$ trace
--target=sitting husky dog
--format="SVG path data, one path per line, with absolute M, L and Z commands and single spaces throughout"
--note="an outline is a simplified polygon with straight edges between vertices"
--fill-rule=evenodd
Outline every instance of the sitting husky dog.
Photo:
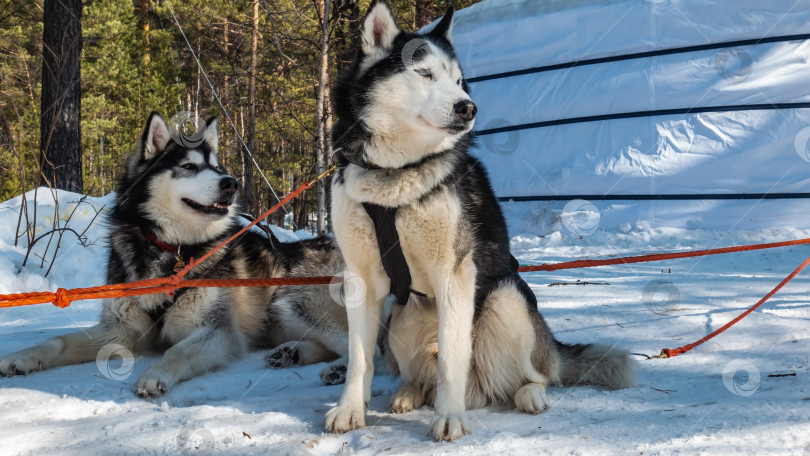
M 0 375 L 9 376 L 60 366 L 95 361 L 99 351 L 109 344 L 121 345 L 135 354 L 165 351 L 163 358 L 148 368 L 136 383 L 135 392 L 146 399 L 160 396 L 178 382 L 224 366 L 238 358 L 247 348 L 278 347 L 266 357 L 268 366 L 274 367 L 330 361 L 345 353 L 347 344 L 345 311 L 330 297 L 327 286 L 285 287 L 182 288 L 172 297 L 162 294 L 105 300 L 100 323 L 89 329 L 49 339 L 34 347 L 0 358 Z M 209 120 L 197 146 L 187 148 L 188 142 L 174 139 L 162 117 L 152 112 L 143 136 L 128 162 L 109 221 L 109 255 L 106 283 L 111 284 L 171 276 L 178 262 L 198 258 L 239 230 L 234 203 L 238 186 L 217 158 L 218 140 L 217 120 Z M 251 278 L 334 275 L 343 269 L 341 256 L 329 237 L 284 244 L 258 230 L 249 230 L 189 272 L 185 278 Z M 341 383 L 345 372 L 345 362 L 342 358 L 321 373 L 326 383 Z
M 363 426 L 369 398 L 378 325 L 384 304 L 393 306 L 386 343 L 404 383 L 391 402 L 394 412 L 406 412 L 428 404 L 436 407 L 429 433 L 439 440 L 453 440 L 469 432 L 465 409 L 505 403 L 530 414 L 547 410 L 546 384 L 594 384 L 620 389 L 634 384 L 635 364 L 627 352 L 597 345 L 570 345 L 556 341 L 537 308 L 536 296 L 517 273 L 517 263 L 511 255 L 505 221 L 483 166 L 467 152 L 476 111 L 451 44 L 452 7 L 431 32 L 421 35 L 400 31 L 386 2 L 374 1 L 362 24 L 362 47 L 351 69 L 340 79 L 333 99 L 339 119 L 334 135 L 347 163 L 334 178 L 331 210 L 336 238 L 342 250 L 348 272 L 360 275 L 367 283 L 367 299 L 347 308 L 349 324 L 349 365 L 344 389 L 337 406 L 326 413 L 325 426 L 328 431 L 343 432 Z M 398 271 L 396 258 L 385 259 L 394 249 L 402 259 Z

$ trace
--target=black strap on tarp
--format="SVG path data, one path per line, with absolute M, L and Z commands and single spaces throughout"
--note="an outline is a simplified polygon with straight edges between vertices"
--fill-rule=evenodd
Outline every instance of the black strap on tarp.
M 620 119 L 662 116 L 671 115 L 681 115 L 707 113 L 717 113 L 741 111 L 760 111 L 797 109 L 810 108 L 810 102 L 796 102 L 794 103 L 774 103 L 716 106 L 683 108 L 665 109 L 631 112 L 586 116 L 544 121 L 479 130 L 475 132 L 475 136 L 483 136 L 492 134 L 571 124 Z
M 590 65 L 676 54 L 735 47 L 757 45 L 778 42 L 797 41 L 810 39 L 810 34 L 789 35 L 739 40 L 724 42 L 664 49 L 635 53 L 574 61 L 494 74 L 479 76 L 466 79 L 466 83 L 474 83 L 511 77 Z

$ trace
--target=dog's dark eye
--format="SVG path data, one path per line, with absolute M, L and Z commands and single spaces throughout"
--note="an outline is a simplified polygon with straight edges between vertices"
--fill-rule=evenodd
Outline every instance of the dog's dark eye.
M 432 78 L 432 73 L 427 69 L 418 69 L 414 71 L 418 72 L 417 73 L 426 78 Z
M 182 165 L 181 164 L 181 168 L 192 171 L 197 169 L 197 165 L 196 165 L 192 163 L 186 163 Z
M 456 83 L 460 86 L 461 84 L 461 78 L 457 79 Z

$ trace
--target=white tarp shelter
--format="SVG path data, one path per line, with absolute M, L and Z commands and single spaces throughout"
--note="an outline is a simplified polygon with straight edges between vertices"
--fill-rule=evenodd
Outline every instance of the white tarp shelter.
M 601 229 L 628 229 L 638 226 L 664 226 L 721 230 L 790 227 L 810 228 L 810 6 L 810 0 L 578 0 L 487 0 L 458 12 L 454 28 L 455 45 L 479 111 L 476 128 L 481 133 L 476 153 L 489 170 L 497 196 L 513 198 L 503 204 L 510 216 L 511 230 L 544 234 L 560 227 L 560 214 L 568 201 L 581 197 L 599 208 Z

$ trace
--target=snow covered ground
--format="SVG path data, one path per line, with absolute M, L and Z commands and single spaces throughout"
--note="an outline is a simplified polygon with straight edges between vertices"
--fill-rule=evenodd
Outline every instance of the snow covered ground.
M 399 382 L 384 375 L 375 376 L 367 428 L 342 435 L 324 434 L 322 426 L 323 413 L 336 402 L 342 387 L 321 385 L 317 375 L 322 365 L 274 371 L 265 369 L 261 353 L 253 353 L 228 368 L 181 384 L 157 401 L 144 401 L 131 393 L 136 379 L 157 358 L 135 358 L 131 364 L 114 357 L 110 362 L 63 367 L 22 377 L 0 378 L 0 455 L 56 454 L 73 455 L 154 454 L 465 454 L 751 454 L 810 455 L 810 271 L 797 277 L 762 308 L 719 337 L 685 355 L 666 360 L 638 358 L 641 366 L 637 387 L 621 391 L 607 391 L 592 387 L 550 388 L 551 410 L 537 417 L 495 407 L 471 411 L 472 433 L 454 443 L 437 444 L 425 435 L 432 412 L 428 407 L 400 416 L 388 412 L 387 405 Z M 757 301 L 810 254 L 809 246 L 663 262 L 525 275 L 537 295 L 546 319 L 562 341 L 615 343 L 635 353 L 650 355 L 697 340 Z M 525 264 L 776 241 L 810 237 L 810 232 L 788 229 L 722 232 L 653 227 L 640 221 L 619 231 L 580 230 L 565 219 L 554 233 L 541 238 L 530 233 L 531 224 L 521 217 L 521 205 L 508 206 L 515 255 Z M 105 227 L 97 219 L 81 244 L 66 234 L 49 278 L 35 266 L 19 271 L 25 250 L 12 244 L 21 199 L 0 204 L 0 293 L 95 285 L 103 282 Z M 50 337 L 93 325 L 101 304 L 79 301 L 63 311 L 48 304 L 0 310 L 0 354 L 16 351 Z M 74 215 L 69 226 L 81 232 L 99 208 L 112 202 L 107 198 L 87 198 Z M 39 231 L 53 226 L 53 197 L 39 193 Z M 67 218 L 78 196 L 61 192 L 59 217 Z

